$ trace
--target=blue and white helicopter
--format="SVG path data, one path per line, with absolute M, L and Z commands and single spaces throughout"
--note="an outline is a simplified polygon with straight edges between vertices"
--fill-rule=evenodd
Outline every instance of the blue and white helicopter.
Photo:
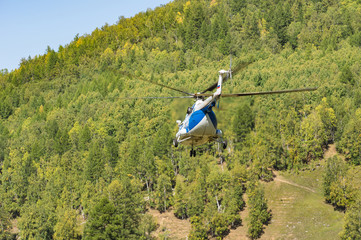
M 285 90 L 273 91 L 256 92 L 242 93 L 222 94 L 222 84 L 227 80 L 232 77 L 232 73 L 235 73 L 249 65 L 249 63 L 242 63 L 244 64 L 239 64 L 236 70 L 220 70 L 218 82 L 201 92 L 193 94 L 172 87 L 142 79 L 141 80 L 145 81 L 185 94 L 185 96 L 163 97 L 139 97 L 144 99 L 175 98 L 194 98 L 195 102 L 192 107 L 188 107 L 184 121 L 178 120 L 176 121 L 178 125 L 179 129 L 173 141 L 173 144 L 176 148 L 180 144 L 191 146 L 190 156 L 196 157 L 196 153 L 194 147 L 208 143 L 215 142 L 221 143 L 224 150 L 227 146 L 227 141 L 223 141 L 223 134 L 221 130 L 217 128 L 217 119 L 215 114 L 212 109 L 221 97 L 234 97 L 258 95 L 278 94 L 285 93 L 296 92 L 313 91 L 318 89 L 316 88 L 309 88 Z M 205 92 L 216 90 L 212 95 Z

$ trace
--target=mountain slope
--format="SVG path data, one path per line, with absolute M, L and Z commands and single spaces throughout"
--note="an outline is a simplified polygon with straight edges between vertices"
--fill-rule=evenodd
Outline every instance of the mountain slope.
M 321 158 L 328 144 L 335 141 L 338 151 L 344 153 L 347 163 L 360 165 L 360 151 L 361 93 L 360 89 L 361 59 L 360 23 L 361 9 L 358 1 L 265 1 L 178 0 L 128 19 L 120 19 L 117 24 L 96 29 L 91 35 L 76 36 L 72 42 L 55 50 L 48 48 L 46 54 L 32 59 L 22 59 L 20 67 L 12 72 L 0 71 L 0 219 L 5 223 L 1 238 L 8 238 L 11 219 L 18 219 L 19 237 L 45 239 L 62 238 L 73 239 L 97 237 L 106 238 L 125 236 L 131 239 L 151 236 L 155 222 L 145 213 L 148 206 L 163 213 L 172 206 L 178 218 L 189 218 L 192 228 L 190 237 L 225 237 L 231 228 L 242 223 L 238 213 L 244 206 L 243 194 L 253 188 L 258 189 L 257 181 L 272 179 L 272 169 L 299 171 Z M 228 68 L 231 53 L 234 67 L 241 62 L 253 62 L 224 86 L 224 92 L 264 91 L 304 87 L 318 87 L 317 92 L 228 99 L 222 99 L 219 109 L 215 109 L 219 124 L 229 142 L 229 148 L 223 152 L 215 146 L 202 146 L 196 159 L 190 157 L 186 147 L 174 148 L 170 143 L 177 129 L 175 120 L 183 118 L 187 107 L 193 102 L 186 100 L 125 100 L 124 97 L 148 96 L 175 96 L 172 91 L 139 81 L 138 76 L 191 92 L 203 90 L 215 81 L 219 70 Z M 228 166 L 220 169 L 217 161 L 221 156 Z M 130 78 L 124 72 L 129 72 L 134 76 Z M 312 199 L 304 199 L 318 206 Z

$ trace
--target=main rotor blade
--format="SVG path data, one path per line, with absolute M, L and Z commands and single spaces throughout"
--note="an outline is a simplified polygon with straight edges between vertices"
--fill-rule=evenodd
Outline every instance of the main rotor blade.
M 195 98 L 192 96 L 172 96 L 168 97 L 122 97 L 118 99 L 168 99 L 183 98 Z
M 244 96 L 261 95 L 278 94 L 289 93 L 293 92 L 297 92 L 314 91 L 318 89 L 319 88 L 305 88 L 303 89 L 298 89 L 282 90 L 274 91 L 256 92 L 242 93 L 226 94 L 222 94 L 221 97 L 237 97 Z
M 232 71 L 232 76 L 236 74 L 240 71 L 242 70 L 252 63 L 253 62 L 242 62 L 238 64 Z
M 182 90 L 178 89 L 165 85 L 158 83 L 148 80 L 140 78 L 137 79 L 154 84 L 159 86 L 173 90 L 184 94 L 189 95 L 193 97 L 193 94 L 191 93 L 186 92 Z
M 234 69 L 235 70 L 231 70 L 231 72 L 232 76 L 233 76 L 243 69 L 245 68 L 253 62 L 245 62 L 247 63 L 242 62 L 238 64 Z M 216 82 L 206 89 L 204 91 L 200 92 L 202 94 L 209 91 L 212 91 L 217 87 L 218 81 Z M 227 77 L 223 79 L 223 83 L 225 83 L 228 79 L 230 77 Z
M 141 77 L 134 76 L 131 74 L 126 72 L 122 72 L 122 73 L 130 78 L 130 79 L 135 78 L 140 80 L 146 82 L 160 86 L 166 88 L 188 95 L 193 96 L 193 94 L 182 90 L 171 87 L 166 85 L 151 81 Z
M 218 82 L 215 83 L 200 93 L 202 94 L 206 92 L 214 90 L 217 86 Z

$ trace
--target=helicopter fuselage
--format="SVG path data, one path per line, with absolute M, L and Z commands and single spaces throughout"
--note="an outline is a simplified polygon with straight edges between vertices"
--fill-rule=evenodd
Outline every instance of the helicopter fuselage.
M 188 109 L 186 117 L 182 123 L 178 122 L 179 130 L 176 135 L 176 139 L 178 143 L 182 143 L 184 145 L 194 146 L 198 146 L 204 144 L 215 141 L 222 138 L 222 131 L 217 128 L 217 121 L 216 116 L 212 109 L 215 106 L 216 100 L 213 96 L 205 100 L 198 99 L 192 107 Z
M 229 74 L 230 74 L 230 71 L 221 70 L 219 73 L 219 78 L 218 82 L 216 86 L 216 91 L 212 95 L 205 99 L 202 97 L 197 99 L 192 107 L 188 108 L 186 117 L 182 123 L 180 120 L 177 121 L 179 129 L 173 142 L 174 146 L 178 147 L 178 143 L 191 146 L 192 148 L 190 155 L 195 156 L 195 152 L 193 149 L 194 146 L 197 146 L 211 142 L 217 141 L 223 143 L 223 148 L 226 148 L 227 143 L 222 141 L 222 131 L 217 128 L 217 121 L 216 116 L 212 109 L 215 106 L 221 95 L 223 78 Z

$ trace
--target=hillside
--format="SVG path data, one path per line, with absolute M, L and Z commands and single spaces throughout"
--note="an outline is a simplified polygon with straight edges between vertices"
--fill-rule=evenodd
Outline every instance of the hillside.
M 48 48 L 46 54 L 22 60 L 19 69 L 9 72 L 2 70 L 0 76 L 0 239 L 94 239 L 151 239 L 157 226 L 147 210 L 163 212 L 173 209 L 175 216 L 190 222 L 189 239 L 224 238 L 240 225 L 247 226 L 247 235 L 252 238 L 262 237 L 262 229 L 268 221 L 264 236 L 278 223 L 278 203 L 270 200 L 267 196 L 278 192 L 289 202 L 291 197 L 302 199 L 310 206 L 305 211 L 306 215 L 321 207 L 327 212 L 333 207 L 346 212 L 344 221 L 331 217 L 328 223 L 335 234 L 343 228 L 342 238 L 357 237 L 357 230 L 360 196 L 356 194 L 359 181 L 357 167 L 361 162 L 361 92 L 360 88 L 361 78 L 361 5 L 357 0 L 333 1 L 289 0 L 285 1 L 215 0 L 176 0 L 166 5 L 140 14 L 128 19 L 121 18 L 117 24 L 96 29 L 90 35 L 76 36 L 72 42 L 56 50 Z M 196 158 L 189 158 L 189 149 L 183 146 L 175 148 L 170 144 L 177 130 L 176 119 L 183 119 L 191 100 L 175 100 L 125 99 L 125 97 L 164 96 L 176 96 L 178 93 L 139 80 L 142 78 L 191 92 L 198 92 L 216 82 L 218 70 L 229 68 L 230 54 L 235 67 L 238 63 L 252 63 L 223 86 L 224 93 L 253 92 L 308 87 L 319 87 L 316 92 L 238 98 L 221 100 L 219 108 L 215 108 L 219 124 L 229 143 L 227 150 L 221 151 L 216 144 L 199 147 Z M 316 166 L 330 143 L 334 143 L 338 152 L 344 155 L 344 161 L 334 157 L 325 163 L 325 175 L 318 178 L 321 183 L 314 194 L 303 195 L 304 189 L 286 185 L 279 189 L 279 181 L 271 182 L 275 170 L 285 177 Z M 245 193 L 250 217 L 245 219 L 239 214 L 245 207 Z M 287 180 L 303 186 L 295 176 Z M 306 231 L 308 227 L 301 222 L 298 227 Z M 287 236 L 288 232 L 283 222 L 279 222 Z M 14 234 L 12 223 L 16 223 L 18 231 Z M 295 221 L 292 216 L 286 216 L 291 223 Z M 340 216 L 341 212 L 334 212 L 331 216 Z M 295 196 L 288 195 L 288 191 L 294 191 Z M 328 236 L 319 231 L 317 236 Z M 220 159 L 226 162 L 220 166 Z
M 324 159 L 316 161 L 315 169 L 311 169 L 302 171 L 297 174 L 291 173 L 279 172 L 275 171 L 275 177 L 272 182 L 264 183 L 265 190 L 265 194 L 272 212 L 272 220 L 264 229 L 264 233 L 260 239 L 337 239 L 338 234 L 342 229 L 344 214 L 342 211 L 335 211 L 333 207 L 326 203 L 323 198 L 322 179 L 322 175 L 324 174 L 325 160 L 335 155 L 335 146 L 331 145 L 324 155 Z M 153 234 L 159 238 L 166 235 L 172 239 L 186 239 L 190 231 L 189 221 L 177 219 L 174 215 L 174 211 L 170 210 L 165 213 L 160 213 L 151 209 L 151 213 L 155 218 L 159 226 L 158 230 Z M 248 239 L 247 234 L 247 221 L 240 226 L 231 230 L 225 239 L 229 240 L 242 239 Z M 249 214 L 249 210 L 247 206 L 240 213 L 242 219 L 247 219 Z

